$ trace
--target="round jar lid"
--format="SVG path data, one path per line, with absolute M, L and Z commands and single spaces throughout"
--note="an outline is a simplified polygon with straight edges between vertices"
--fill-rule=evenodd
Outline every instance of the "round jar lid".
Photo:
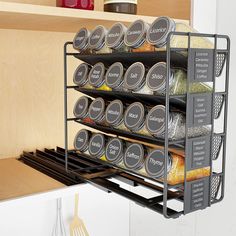
M 118 138 L 112 138 L 108 143 L 106 147 L 106 159 L 111 162 L 116 164 L 120 162 L 122 160 L 123 156 L 123 141 Z
M 84 96 L 83 96 L 79 98 L 74 107 L 74 113 L 75 117 L 81 119 L 85 118 L 88 112 L 90 101 L 88 97 Z
M 131 144 L 126 150 L 124 156 L 124 162 L 125 166 L 129 169 L 134 169 L 132 170 L 139 169 L 143 166 L 144 161 L 144 157 L 145 153 L 143 145 L 134 143 L 136 144 Z
M 79 65 L 76 70 L 74 74 L 73 79 L 74 83 L 79 86 L 82 86 L 86 84 L 89 70 L 89 67 L 87 63 L 83 63 Z
M 124 77 L 124 87 L 129 90 L 138 90 L 143 84 L 145 80 L 145 67 L 142 62 L 137 62 L 133 64 L 132 64 L 127 70 Z
M 141 102 L 134 102 L 136 103 L 132 103 L 127 109 L 124 116 L 124 120 L 125 126 L 129 129 L 133 131 L 137 131 L 139 128 L 143 126 L 145 118 L 145 109 Z
M 91 49 L 98 50 L 103 47 L 103 46 L 105 42 L 106 30 L 104 26 L 100 25 L 96 27 L 91 33 L 89 39 L 89 46 Z
M 95 64 L 90 71 L 88 81 L 89 79 L 89 82 L 92 86 L 97 88 L 98 87 L 102 86 L 102 85 L 104 82 L 105 67 L 103 63 L 99 62 L 100 63 Z
M 117 62 L 113 64 L 109 67 L 109 68 L 107 72 L 105 77 L 105 81 L 108 87 L 113 88 L 115 88 L 119 87 L 122 82 L 123 72 L 124 74 L 124 68 L 122 64 L 123 63 Z
M 165 130 L 165 123 L 166 119 L 165 112 L 165 106 L 161 105 L 156 105 L 158 106 L 153 107 L 149 112 L 146 119 L 146 127 L 149 132 L 153 135 L 162 135 Z
M 122 23 L 118 22 L 119 23 L 114 24 L 108 32 L 106 38 L 106 44 L 109 48 L 113 48 L 114 49 L 119 47 L 124 39 L 125 31 L 126 33 L 126 28 Z
M 176 26 L 175 21 L 168 17 L 159 17 L 152 23 L 147 33 L 147 41 L 151 44 L 156 46 L 157 47 L 161 47 L 165 45 L 167 40 L 168 35 L 170 32 L 175 31 Z
M 90 33 L 86 28 L 81 28 L 77 33 L 74 38 L 73 43 L 73 47 L 77 50 L 82 50 L 86 49 L 86 48 L 88 44 L 88 40 Z
M 103 155 L 105 151 L 105 136 L 102 134 L 93 134 L 90 140 L 89 145 L 89 154 L 94 157 L 99 158 L 101 158 Z
M 83 129 L 79 131 L 76 136 L 74 142 L 74 146 L 76 150 L 83 152 L 87 150 L 88 149 L 90 133 L 88 130 Z
M 118 100 L 113 100 L 108 106 L 106 110 L 106 111 L 105 115 L 107 123 L 113 126 L 119 125 L 123 117 L 123 110 L 124 110 L 122 101 Z
M 164 151 L 162 150 L 153 150 L 147 157 L 145 161 L 145 169 L 147 173 L 150 177 L 157 178 L 163 177 L 164 173 L 165 163 L 165 158 Z M 170 156 L 171 155 L 168 155 L 167 172 L 169 172 L 171 168 L 172 164 L 172 160 Z
M 137 20 L 131 24 L 128 28 L 125 35 L 124 40 L 125 44 L 129 47 L 133 47 L 134 48 L 138 47 L 144 42 L 146 38 L 146 34 L 149 27 L 149 25 L 142 20 Z
M 105 100 L 104 102 L 103 98 L 98 98 L 94 100 L 91 104 L 89 108 L 89 109 L 88 113 L 90 118 L 95 121 L 99 122 L 103 118 L 105 111 Z

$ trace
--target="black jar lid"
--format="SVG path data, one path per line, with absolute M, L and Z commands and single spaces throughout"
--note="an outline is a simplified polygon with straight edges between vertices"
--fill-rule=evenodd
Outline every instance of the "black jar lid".
M 143 85 L 145 81 L 145 68 L 144 64 L 140 62 L 135 62 L 137 63 L 132 64 L 127 70 L 124 77 L 124 86 L 126 89 L 135 91 L 140 89 Z
M 105 81 L 104 79 L 105 71 L 105 67 L 103 63 L 99 62 L 94 65 L 90 71 L 88 81 L 89 79 L 89 84 L 96 88 L 100 87 L 101 86 L 102 86 Z
M 115 62 L 115 63 L 111 65 L 107 71 L 105 78 L 106 85 L 111 88 L 114 89 L 119 87 L 123 81 L 124 68 L 121 62 Z
M 89 145 L 89 154 L 93 157 L 95 157 L 99 159 L 104 155 L 105 151 L 105 136 L 102 134 L 93 134 L 90 140 Z
M 129 106 L 126 111 L 124 115 L 124 123 L 126 127 L 132 131 L 136 131 L 140 129 L 141 126 L 142 128 L 145 120 L 145 109 L 141 102 L 136 102 L 129 105 Z
M 89 48 L 93 50 L 99 50 L 103 47 L 105 43 L 105 39 L 106 33 L 107 31 L 105 27 L 101 25 L 97 26 L 91 33 L 89 39 Z
M 105 112 L 105 100 L 104 102 L 103 98 L 96 98 L 91 104 L 89 108 L 88 115 L 89 113 L 89 117 L 93 120 L 97 122 L 99 122 L 103 119 Z
M 157 136 L 162 135 L 165 131 L 165 125 L 166 119 L 165 106 L 161 105 L 156 105 L 158 106 L 153 107 L 149 112 L 146 119 L 146 127 L 149 132 L 153 135 Z M 170 119 L 168 124 L 169 125 L 170 123 Z M 169 118 L 171 118 L 170 115 Z
M 157 178 L 163 177 L 164 173 L 165 165 L 165 155 L 163 150 L 157 150 L 159 149 L 151 151 L 145 160 L 145 168 L 146 172 L 150 177 Z M 171 168 L 172 164 L 172 159 L 169 153 L 168 155 L 167 172 L 169 172 Z
M 83 63 L 79 65 L 76 70 L 73 77 L 73 81 L 76 85 L 81 86 L 85 85 L 87 81 L 88 77 L 89 69 L 89 65 L 87 63 Z
M 122 120 L 123 119 L 123 115 L 124 109 L 123 104 L 121 100 L 114 100 L 108 105 L 105 114 L 106 122 L 111 125 L 114 126 L 118 126 Z
M 79 50 L 83 50 L 87 49 L 88 43 L 88 39 L 90 35 L 90 32 L 85 28 L 81 28 L 77 33 L 74 38 L 73 43 L 73 45 L 74 49 Z
M 123 141 L 121 139 L 117 138 L 114 138 L 110 140 L 106 146 L 106 153 L 105 151 L 106 159 L 109 161 L 115 164 L 117 164 L 121 162 L 123 157 Z
M 168 17 L 159 17 L 152 23 L 147 33 L 147 41 L 151 44 L 156 46 L 157 47 L 162 47 L 166 44 L 168 35 L 170 32 L 175 31 L 176 26 L 175 21 Z
M 79 151 L 84 152 L 88 150 L 89 142 L 89 137 L 90 139 L 91 132 L 85 129 L 83 129 L 79 131 L 76 136 L 74 141 L 74 145 L 75 149 Z
M 149 25 L 142 20 L 137 20 L 131 24 L 128 28 L 125 35 L 124 40 L 125 44 L 129 47 L 136 48 L 140 47 L 146 39 L 147 29 L 148 31 Z
M 123 161 L 124 159 L 124 165 L 129 169 L 135 170 L 139 169 L 143 167 L 145 151 L 143 146 L 144 145 L 135 143 L 130 145 L 129 145 L 126 150 L 124 156 Z
M 124 40 L 124 36 L 127 29 L 122 23 L 118 22 L 113 25 L 108 32 L 106 38 L 106 45 L 110 48 L 114 49 L 119 48 L 121 44 L 122 44 Z
M 90 101 L 91 99 L 85 96 L 83 96 L 79 98 L 76 103 L 74 107 L 74 116 L 77 118 L 82 119 L 87 117 L 85 116 L 87 116 L 90 103 Z

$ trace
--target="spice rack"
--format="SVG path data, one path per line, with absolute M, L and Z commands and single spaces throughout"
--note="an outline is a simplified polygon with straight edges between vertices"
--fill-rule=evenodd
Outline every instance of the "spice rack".
M 77 183 L 89 183 L 107 192 L 114 192 L 133 201 L 142 206 L 162 214 L 167 218 L 176 218 L 183 214 L 187 214 L 210 206 L 222 200 L 224 196 L 227 120 L 228 94 L 229 72 L 230 42 L 228 36 L 207 34 L 171 32 L 168 37 L 166 52 L 126 53 L 84 55 L 78 53 L 70 52 L 69 47 L 74 43 L 66 42 L 64 48 L 64 77 L 65 121 L 65 149 L 59 148 L 55 150 L 36 151 L 36 153 L 24 153 L 21 158 L 23 162 L 69 185 Z M 169 110 L 173 105 L 186 113 L 186 130 L 199 123 L 212 126 L 211 135 L 194 138 L 188 138 L 187 132 L 184 140 L 168 141 L 168 132 L 165 132 L 164 140 L 130 133 L 99 125 L 88 124 L 72 117 L 68 117 L 68 103 L 67 98 L 69 90 L 81 92 L 92 97 L 103 97 L 109 100 L 116 98 L 132 101 L 141 101 L 146 104 L 164 104 L 166 108 L 166 120 L 169 120 Z M 102 62 L 107 66 L 117 61 L 129 64 L 139 61 L 150 66 L 159 61 L 167 61 L 167 78 L 169 78 L 171 65 L 178 66 L 187 69 L 187 95 L 169 95 L 169 83 L 167 79 L 166 90 L 166 95 L 160 96 L 135 94 L 124 92 L 90 90 L 67 84 L 68 75 L 67 61 L 68 57 L 73 57 L 93 65 L 98 62 Z M 115 135 L 164 146 L 165 158 L 164 181 L 161 182 L 115 166 L 111 164 L 68 149 L 68 122 L 77 122 L 103 132 Z M 183 184 L 174 185 L 167 185 L 167 168 L 168 150 L 172 147 L 185 151 L 185 179 Z M 189 86 L 196 78 L 197 73 L 196 69 L 199 63 L 206 63 L 208 67 L 205 73 L 206 78 L 204 82 L 213 82 L 213 92 L 209 94 L 189 94 Z M 188 182 L 186 178 L 187 171 L 207 166 L 211 168 L 211 176 Z M 196 49 L 190 48 L 191 42 L 191 37 L 204 37 L 211 38 L 214 43 L 214 49 Z M 170 48 L 170 38 L 174 35 L 188 36 L 188 48 Z M 147 188 L 155 193 L 155 197 L 146 198 L 133 191 L 138 186 Z M 216 132 L 214 123 L 223 116 L 223 126 L 220 132 Z M 216 93 L 216 81 L 224 79 L 224 90 Z M 112 178 L 132 186 L 132 189 L 128 190 L 115 183 Z M 194 147 L 198 147 L 203 152 L 200 157 L 200 162 Z M 197 105 L 204 108 L 199 117 L 196 110 Z M 173 200 L 181 204 L 181 209 L 170 204 Z M 218 41 L 223 41 L 224 46 L 218 49 Z M 216 163 L 219 167 L 217 172 L 213 172 L 213 168 Z M 164 128 L 168 130 L 168 121 Z M 185 51 L 185 55 L 179 53 Z

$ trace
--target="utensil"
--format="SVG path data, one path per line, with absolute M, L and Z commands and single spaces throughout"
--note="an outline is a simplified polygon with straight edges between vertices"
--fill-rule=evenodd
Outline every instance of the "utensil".
M 79 197 L 77 193 L 75 196 L 75 206 L 74 217 L 71 223 L 70 228 L 70 236 L 89 236 L 88 232 L 85 226 L 83 220 L 79 218 L 78 213 L 78 201 Z

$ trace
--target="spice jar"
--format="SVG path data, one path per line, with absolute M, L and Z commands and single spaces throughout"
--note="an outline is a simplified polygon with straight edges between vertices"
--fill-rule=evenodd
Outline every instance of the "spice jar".
M 147 175 L 153 178 L 159 179 L 159 180 L 163 181 L 164 175 L 165 162 L 165 158 L 164 151 L 162 150 L 157 149 L 150 152 L 145 160 L 145 168 Z M 185 166 L 184 157 L 171 153 L 168 154 L 167 167 L 167 183 L 171 185 L 174 185 L 179 184 L 184 182 L 184 170 Z M 192 170 L 187 172 L 186 179 L 187 181 L 191 181 L 211 175 L 210 174 L 210 170 L 209 166 L 204 168 L 196 169 L 197 170 Z
M 140 62 L 135 62 L 137 63 L 132 64 L 127 70 L 124 77 L 124 86 L 125 90 L 130 91 L 134 93 L 145 94 L 152 94 L 152 91 L 147 87 L 146 82 L 146 70 L 144 65 Z
M 124 143 L 121 139 L 117 138 L 112 138 L 108 143 L 106 146 L 106 153 L 105 151 L 106 158 L 108 161 L 114 164 L 116 164 L 118 165 L 123 162 L 123 155 L 124 147 Z
M 164 138 L 165 132 L 165 124 L 166 120 L 165 113 L 165 106 L 161 105 L 156 105 L 158 106 L 153 107 L 149 112 L 146 119 L 146 128 L 149 132 L 152 135 L 159 138 Z M 184 114 L 177 112 L 170 112 L 169 114 L 168 129 L 168 135 L 169 139 L 173 140 L 177 140 L 185 138 L 186 119 Z M 191 137 L 201 136 L 209 134 L 211 130 L 211 125 L 207 125 L 205 126 L 193 127 L 189 128 L 188 132 L 188 136 Z
M 95 64 L 90 71 L 88 79 L 90 86 L 94 87 L 97 90 L 101 90 L 108 91 L 112 90 L 105 84 L 105 74 L 106 70 L 104 64 L 100 62 L 96 64 Z
M 122 102 L 123 101 L 118 100 L 114 100 L 108 105 L 105 113 L 105 117 L 107 124 L 115 128 L 115 129 L 126 130 L 127 130 L 126 126 L 124 124 L 124 119 L 123 121 L 124 113 L 124 106 Z
M 93 122 L 89 117 L 88 112 L 90 104 L 92 103 L 92 99 L 88 97 L 84 96 L 83 96 L 79 98 L 74 107 L 74 111 L 73 112 L 75 117 L 82 120 L 83 121 L 89 123 L 93 123 Z
M 88 40 L 90 35 L 90 31 L 89 30 L 85 28 L 81 28 L 76 34 L 73 40 L 73 45 L 74 49 L 79 51 L 81 53 L 89 53 L 91 52 L 88 47 Z
M 102 99 L 104 98 L 96 98 L 91 104 L 89 108 L 88 115 L 89 113 L 89 118 L 95 122 L 96 123 L 102 125 L 106 125 L 105 118 L 105 111 L 106 105 L 104 100 Z
M 104 26 L 100 25 L 99 24 L 91 33 L 89 39 L 89 49 L 91 49 L 93 53 L 100 54 L 110 53 L 113 51 L 110 48 L 109 49 L 105 43 L 105 40 L 107 32 L 107 30 Z
M 155 51 L 155 47 L 146 41 L 146 35 L 149 28 L 150 27 L 149 24 L 148 24 L 142 20 L 137 20 L 131 24 L 128 28 L 125 35 L 124 40 L 125 44 L 130 48 L 132 52 L 138 52 Z
M 165 62 L 160 62 L 153 65 L 153 66 L 149 71 L 147 75 L 147 86 L 153 93 L 154 94 L 165 94 L 166 88 L 167 70 L 167 66 Z M 179 95 L 184 94 L 186 93 L 187 83 L 187 76 L 186 72 L 180 69 L 171 69 L 170 73 L 169 82 L 169 94 L 172 95 Z M 189 93 L 198 93 L 211 92 L 212 88 L 206 83 L 190 83 Z
M 90 140 L 89 145 L 89 153 L 91 157 L 96 158 L 101 160 L 106 161 L 105 152 L 105 150 L 107 139 L 103 134 L 96 133 L 98 134 L 93 134 Z
M 145 125 L 145 117 L 147 112 L 145 107 L 139 102 L 135 102 L 128 106 L 128 107 L 125 112 L 124 117 L 124 123 L 127 129 L 135 133 L 141 134 L 144 135 L 150 135 L 150 134 L 146 128 Z
M 94 0 L 57 0 L 57 6 L 60 7 L 73 8 L 87 10 L 94 10 Z
M 162 50 L 166 50 L 167 38 L 169 33 L 173 31 L 180 32 L 196 32 L 195 30 L 188 25 L 182 22 L 176 22 L 172 19 L 168 17 L 158 17 L 152 24 L 148 30 L 147 35 L 147 40 L 150 44 L 155 46 L 157 51 Z M 190 47 L 193 48 L 213 48 L 213 45 L 209 39 L 202 37 L 191 37 L 191 43 Z M 180 48 L 188 48 L 188 37 L 186 36 L 175 35 L 171 37 L 170 44 L 171 47 Z
M 123 13 L 130 14 L 137 14 L 137 0 L 104 0 L 104 11 L 109 12 Z
M 79 65 L 76 70 L 73 77 L 73 82 L 80 87 L 86 88 L 90 89 L 93 88 L 88 82 L 88 76 L 89 72 L 92 67 L 86 63 L 83 63 Z
M 124 77 L 123 79 L 125 69 L 124 68 L 122 64 L 123 63 L 117 62 L 113 64 L 112 64 L 107 71 L 105 78 L 105 82 L 107 86 L 113 90 L 117 91 L 124 90 L 123 83 L 124 85 Z
M 74 146 L 76 150 L 80 152 L 85 154 L 89 154 L 88 151 L 89 145 L 89 141 L 92 134 L 91 132 L 85 129 L 83 129 L 79 131 L 76 136 L 74 142 Z
M 106 38 L 106 43 L 107 47 L 111 49 L 114 52 L 127 52 L 129 51 L 129 47 L 126 46 L 124 42 L 124 36 L 127 30 L 126 25 L 125 27 L 122 23 L 118 22 L 119 23 L 114 24 L 108 32 Z

